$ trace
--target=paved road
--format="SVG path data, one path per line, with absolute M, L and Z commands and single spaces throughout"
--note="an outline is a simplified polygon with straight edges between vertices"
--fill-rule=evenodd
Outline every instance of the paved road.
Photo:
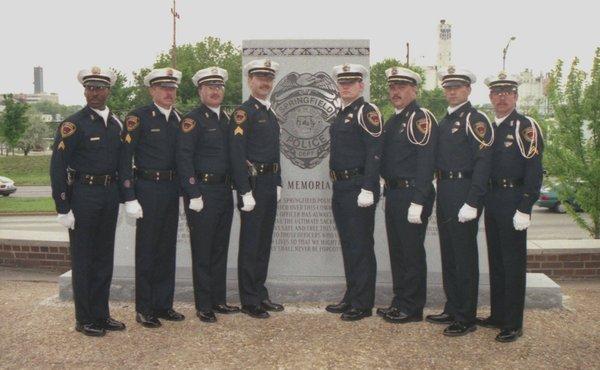
M 589 238 L 586 232 L 579 228 L 571 218 L 566 214 L 558 214 L 550 212 L 544 208 L 534 207 L 533 217 L 533 222 L 528 233 L 528 239 L 534 240 L 553 239 L 574 239 Z M 4 237 L 9 230 L 29 231 L 33 233 L 40 232 L 40 236 L 49 233 L 57 233 L 66 235 L 63 228 L 55 222 L 55 216 L 0 216 L 0 237 Z
M 50 186 L 17 186 L 17 191 L 9 196 L 12 197 L 51 197 L 51 190 Z

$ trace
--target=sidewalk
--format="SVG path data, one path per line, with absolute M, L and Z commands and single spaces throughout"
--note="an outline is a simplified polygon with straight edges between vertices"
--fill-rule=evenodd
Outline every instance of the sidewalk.
M 227 316 L 220 315 L 216 324 L 201 323 L 195 316 L 193 305 L 177 302 L 175 308 L 186 315 L 186 321 L 179 323 L 164 322 L 163 328 L 155 330 L 143 328 L 135 322 L 133 302 L 111 302 L 111 315 L 127 324 L 126 332 L 108 333 L 104 338 L 89 338 L 75 332 L 72 302 L 60 302 L 56 297 L 57 287 L 56 282 L 48 282 L 49 275 L 0 267 L 0 349 L 0 368 L 97 368 L 221 368 L 242 369 L 383 368 L 414 368 L 418 369 L 443 368 L 477 369 L 482 368 L 514 369 L 549 368 L 591 368 L 600 362 L 600 281 L 567 282 L 562 287 L 567 296 L 566 309 L 526 310 L 524 336 L 515 343 L 501 344 L 493 340 L 498 330 L 481 328 L 467 337 L 447 338 L 440 334 L 444 327 L 423 322 L 400 325 L 388 324 L 376 316 L 354 323 L 343 322 L 335 315 L 329 314 L 318 304 L 288 304 L 284 312 L 274 314 L 267 320 L 252 319 L 242 314 Z M 487 309 L 481 309 L 479 315 L 488 315 Z M 427 308 L 425 314 L 438 312 Z

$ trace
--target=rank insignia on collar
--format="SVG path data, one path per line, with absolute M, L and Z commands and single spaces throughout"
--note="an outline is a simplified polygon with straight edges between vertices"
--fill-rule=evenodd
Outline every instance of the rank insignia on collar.
M 239 125 L 245 122 L 247 118 L 247 113 L 243 110 L 239 109 L 235 111 L 233 115 L 234 116 L 234 120 L 237 125 Z
M 190 118 L 185 118 L 181 123 L 181 128 L 184 133 L 187 133 L 191 131 L 196 125 L 196 121 Z
M 461 118 L 463 117 L 465 112 L 461 112 L 459 115 L 460 119 Z
M 140 121 L 139 117 L 131 115 L 126 118 L 126 130 L 130 132 L 135 130 L 139 125 Z
M 152 117 L 156 117 L 156 111 L 154 110 L 152 110 Z
M 205 117 L 208 118 L 209 118 L 209 116 L 208 112 L 205 112 Z

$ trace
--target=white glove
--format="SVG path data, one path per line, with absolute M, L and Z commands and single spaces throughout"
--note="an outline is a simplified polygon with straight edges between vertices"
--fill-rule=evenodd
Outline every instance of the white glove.
M 277 201 L 278 203 L 281 199 L 282 195 L 282 188 L 281 186 L 277 186 Z
M 357 199 L 357 203 L 359 207 L 368 207 L 374 204 L 374 197 L 373 192 L 363 189 L 361 189 L 361 191 Z
M 241 208 L 242 211 L 248 212 L 252 211 L 255 207 L 256 206 L 256 202 L 253 196 L 251 191 L 247 193 L 242 195 L 242 199 L 243 205 Z
M 458 215 L 458 221 L 462 223 L 464 223 L 473 220 L 477 217 L 477 208 L 472 207 L 465 203 L 460 209 Z
M 523 213 L 517 210 L 514 215 L 513 219 L 513 223 L 515 230 L 517 230 L 521 231 L 526 229 L 530 226 L 531 222 L 530 214 Z
M 66 214 L 58 214 L 57 217 L 57 221 L 63 226 L 69 229 L 70 229 L 74 230 L 75 224 L 75 218 L 73 213 L 71 210 Z
M 203 211 L 202 210 L 204 206 L 204 205 L 202 196 L 198 197 L 190 199 L 189 205 L 189 209 L 190 209 L 197 212 Z
M 129 201 L 125 201 L 125 209 L 127 216 L 128 216 L 134 219 L 142 218 L 143 216 L 143 212 L 142 208 L 137 199 Z
M 407 218 L 410 224 L 422 224 L 421 217 L 423 206 L 418 204 L 412 203 L 409 206 Z

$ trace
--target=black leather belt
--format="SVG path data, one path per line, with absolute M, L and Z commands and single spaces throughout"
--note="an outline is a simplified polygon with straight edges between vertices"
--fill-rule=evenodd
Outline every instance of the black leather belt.
M 492 187 L 501 188 L 512 188 L 520 186 L 522 186 L 524 182 L 522 178 L 514 179 L 516 178 L 500 178 L 498 179 L 492 179 L 491 178 L 490 183 Z
M 280 167 L 278 163 L 253 163 L 253 166 L 256 171 L 256 174 L 259 175 L 274 173 L 279 173 Z
M 136 169 L 135 172 L 137 178 L 145 180 L 158 181 L 173 181 L 176 177 L 176 171 L 168 170 L 150 170 Z
M 342 181 L 351 179 L 360 176 L 364 174 L 364 168 L 353 168 L 355 169 L 341 170 L 337 171 L 333 170 L 330 171 L 330 176 L 333 181 Z
M 75 173 L 74 178 L 80 183 L 87 185 L 97 185 L 108 186 L 115 182 L 116 182 L 116 176 L 107 174 L 101 175 L 83 174 Z
M 414 179 L 402 178 L 395 178 L 391 179 L 385 179 L 385 188 L 387 189 L 391 189 L 408 188 L 415 185 L 413 184 L 415 183 Z
M 231 177 L 228 175 L 223 174 L 205 173 L 197 173 L 196 175 L 198 180 L 202 183 L 205 184 L 231 184 Z
M 437 179 L 441 180 L 452 179 L 470 179 L 472 176 L 472 171 L 444 171 L 438 170 L 436 171 Z

